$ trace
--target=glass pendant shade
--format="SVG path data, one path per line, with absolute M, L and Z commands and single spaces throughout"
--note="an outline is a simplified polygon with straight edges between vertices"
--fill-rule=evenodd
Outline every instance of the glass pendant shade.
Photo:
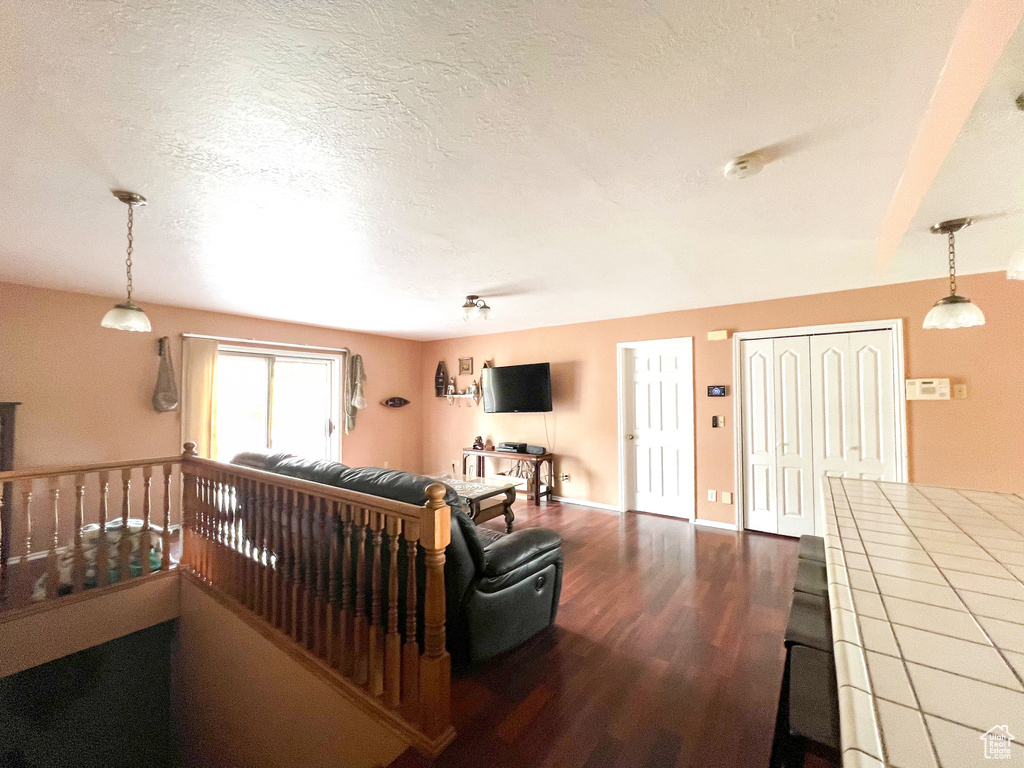
M 152 330 L 151 324 L 145 313 L 140 307 L 129 301 L 115 306 L 105 314 L 101 322 L 102 327 L 119 330 L 137 332 L 148 332 Z
M 972 303 L 967 298 L 957 295 L 950 295 L 936 303 L 926 316 L 923 325 L 924 329 L 952 329 L 985 325 L 985 318 L 981 309 Z
M 932 233 L 946 235 L 948 240 L 948 254 L 950 294 L 937 302 L 927 314 L 923 323 L 924 329 L 954 329 L 985 325 L 985 316 L 981 309 L 971 303 L 969 299 L 957 294 L 955 255 L 955 234 L 973 223 L 969 217 L 941 222 L 930 227 Z
M 101 322 L 101 327 L 134 332 L 152 332 L 151 323 L 143 310 L 132 301 L 133 283 L 132 278 L 133 234 L 134 207 L 146 205 L 146 199 L 137 193 L 116 190 L 111 193 L 120 201 L 128 206 L 127 230 L 126 269 L 127 285 L 125 302 L 116 305 L 105 314 Z
M 477 308 L 477 315 L 478 319 L 482 320 L 486 320 L 489 318 L 490 308 L 488 305 L 484 304 Z
M 1007 269 L 1007 278 L 1015 280 L 1024 280 L 1024 247 L 1015 253 L 1012 258 Z

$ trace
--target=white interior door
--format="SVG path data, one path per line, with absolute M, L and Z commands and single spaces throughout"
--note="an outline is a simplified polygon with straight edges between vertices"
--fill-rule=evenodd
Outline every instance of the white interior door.
M 776 407 L 773 340 L 769 339 L 742 340 L 741 357 L 742 362 L 741 379 L 743 424 L 742 422 L 744 499 L 744 520 L 747 528 L 774 533 L 778 533 L 778 520 L 776 494 Z
M 810 358 L 810 338 L 806 336 L 777 338 L 773 340 L 775 387 L 775 419 L 777 426 L 776 474 L 778 533 L 791 536 L 813 535 L 815 531 L 815 520 Z
M 899 446 L 896 429 L 896 411 L 892 331 L 880 330 L 811 336 L 814 465 L 816 476 L 815 498 L 820 512 L 825 477 L 836 476 L 888 480 L 897 480 Z
M 625 501 L 627 509 L 693 519 L 695 508 L 693 362 L 692 339 L 659 342 L 646 342 L 623 350 L 623 454 L 626 465 L 625 480 L 626 484 Z

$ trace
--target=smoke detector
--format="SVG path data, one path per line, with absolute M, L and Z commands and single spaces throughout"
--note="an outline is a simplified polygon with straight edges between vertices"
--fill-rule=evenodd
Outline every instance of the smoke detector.
M 756 153 L 750 153 L 733 159 L 724 167 L 724 176 L 729 179 L 743 179 L 754 175 L 760 172 L 764 166 L 764 160 Z

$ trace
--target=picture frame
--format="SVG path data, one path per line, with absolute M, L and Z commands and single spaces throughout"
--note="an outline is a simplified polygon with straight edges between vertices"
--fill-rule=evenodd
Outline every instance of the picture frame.
M 458 371 L 459 375 L 473 375 L 473 357 L 466 357 L 464 358 L 459 358 L 458 363 Z

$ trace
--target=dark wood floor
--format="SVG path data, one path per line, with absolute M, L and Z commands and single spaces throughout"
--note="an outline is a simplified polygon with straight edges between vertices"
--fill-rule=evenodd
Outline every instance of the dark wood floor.
M 624 516 L 558 503 L 538 506 L 516 504 L 516 528 L 551 527 L 564 536 L 565 569 L 558 623 L 515 651 L 457 678 L 453 686 L 453 715 L 459 737 L 433 764 L 409 751 L 392 768 L 486 766 L 508 768 L 621 766 L 760 768 L 768 763 L 783 661 L 782 638 L 795 578 L 796 540 L 759 534 L 723 532 L 665 518 L 631 514 Z M 499 529 L 498 520 L 485 525 Z

